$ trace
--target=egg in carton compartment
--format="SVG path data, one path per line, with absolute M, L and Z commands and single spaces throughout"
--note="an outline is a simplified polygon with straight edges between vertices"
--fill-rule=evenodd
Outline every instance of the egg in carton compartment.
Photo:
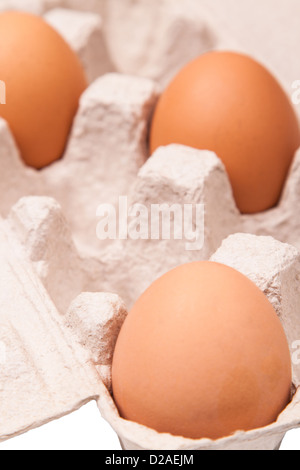
M 271 238 L 246 234 L 237 234 L 227 237 L 210 259 L 233 267 L 248 277 L 264 292 L 279 316 L 289 342 L 293 365 L 293 387 L 291 391 L 292 401 L 279 416 L 276 422 L 266 427 L 246 432 L 239 431 L 231 436 L 214 441 L 206 439 L 192 440 L 160 433 L 135 423 L 120 418 L 111 394 L 111 367 L 114 348 L 118 334 L 127 314 L 127 306 L 117 294 L 94 292 L 83 292 L 73 300 L 64 315 L 57 309 L 37 270 L 36 264 L 51 272 L 51 263 L 56 263 L 56 273 L 70 271 L 75 281 L 74 261 L 77 255 L 70 232 L 60 207 L 54 199 L 43 197 L 26 197 L 14 206 L 7 219 L 1 219 L 0 227 L 1 287 L 0 331 L 1 367 L 0 388 L 1 408 L 0 441 L 8 439 L 72 412 L 92 400 L 96 400 L 101 413 L 119 436 L 123 449 L 130 450 L 272 450 L 278 448 L 287 431 L 300 426 L 299 366 L 299 296 L 300 252 L 294 247 Z M 120 270 L 126 269 L 125 261 L 120 258 Z M 52 244 L 51 257 L 48 248 Z M 175 261 L 179 253 L 174 252 Z
M 128 309 L 147 286 L 161 274 L 181 263 L 210 258 L 228 236 L 237 232 L 270 235 L 299 248 L 298 223 L 294 213 L 298 197 L 299 151 L 296 156 L 280 203 L 276 209 L 253 216 L 242 216 L 237 210 L 224 166 L 215 154 L 175 145 L 160 149 L 147 161 L 147 131 L 160 88 L 157 83 L 148 78 L 112 73 L 95 80 L 83 95 L 64 158 L 39 172 L 25 167 L 5 122 L 1 120 L 3 174 L 0 184 L 5 198 L 1 202 L 1 211 L 9 219 L 2 231 L 9 234 L 10 243 L 15 240 L 11 261 L 2 264 L 25 266 L 17 278 L 12 274 L 11 282 L 19 292 L 23 284 L 23 295 L 35 289 L 30 304 L 43 300 L 45 319 L 50 313 L 54 336 L 50 338 L 44 328 L 40 336 L 46 338 L 52 353 L 54 338 L 66 338 L 63 348 L 74 350 L 79 362 L 66 365 L 73 372 L 69 378 L 76 386 L 64 391 L 56 384 L 69 379 L 61 375 L 66 367 L 48 368 L 47 363 L 39 365 L 32 374 L 45 369 L 44 385 L 52 382 L 53 390 L 42 396 L 57 395 L 61 398 L 48 416 L 40 415 L 41 409 L 52 409 L 43 405 L 37 412 L 33 400 L 23 404 L 25 422 L 19 423 L 8 417 L 11 426 L 0 433 L 5 439 L 74 410 L 91 399 L 96 398 L 101 411 L 119 435 L 124 448 L 169 448 L 181 449 L 195 448 L 195 442 L 158 434 L 135 424 L 120 419 L 108 391 L 110 387 L 110 366 L 113 344 L 99 346 L 106 310 L 124 319 L 124 303 L 118 298 L 96 292 L 118 292 Z M 204 204 L 206 208 L 205 241 L 202 251 L 185 251 L 184 241 L 116 240 L 104 244 L 95 237 L 95 215 L 99 202 L 116 203 L 120 194 L 129 194 L 129 204 L 177 203 Z M 229 263 L 236 262 L 236 267 L 256 281 L 270 299 L 284 324 L 291 348 L 298 338 L 297 305 L 298 251 L 272 239 L 236 235 L 213 257 L 215 261 L 222 252 Z M 291 404 L 275 424 L 269 427 L 216 442 L 200 441 L 198 448 L 277 448 L 286 431 L 299 425 L 298 391 Z M 91 78 L 106 71 L 96 70 L 91 47 L 94 30 L 101 37 L 100 23 L 92 23 L 90 14 L 77 15 L 78 21 L 90 26 L 83 46 L 75 32 L 83 31 L 66 18 L 77 13 L 57 10 L 48 14 L 49 20 L 68 35 L 68 40 L 79 53 Z M 12 329 L 31 351 L 37 338 L 22 325 Z M 91 320 L 96 317 L 94 344 L 89 343 L 88 351 L 84 351 L 86 329 L 92 328 L 85 315 Z M 4 391 L 10 391 L 5 397 L 11 407 L 11 374 L 14 368 L 10 366 Z M 80 381 L 72 376 L 76 374 L 90 376 L 82 390 Z M 113 67 L 103 41 L 102 55 L 106 57 L 108 72 Z M 49 198 L 22 197 L 35 194 L 53 196 L 60 204 Z M 4 345 L 11 333 L 4 320 Z M 259 260 L 259 271 L 246 265 L 254 260 Z M 3 255 L 9 253 L 7 238 L 3 243 Z M 298 389 L 298 374 L 294 367 L 294 387 Z M 5 305 L 13 304 L 8 294 L 3 300 Z M 113 335 L 114 340 L 122 320 L 118 320 Z M 237 263 L 240 243 L 240 263 L 245 257 L 243 267 Z M 24 379 L 32 375 L 24 366 Z M 28 309 L 22 303 L 14 311 Z M 8 267 L 3 276 L 10 278 Z M 66 352 L 60 355 L 71 361 Z M 106 359 L 98 355 L 105 350 Z M 63 218 L 60 205 L 69 222 Z M 66 320 L 68 334 L 62 325 Z M 45 321 L 38 317 L 35 324 Z M 42 358 L 51 357 L 44 351 Z M 249 249 L 253 257 L 247 260 Z M 38 396 L 41 390 L 34 384 Z M 27 271 L 31 280 L 25 281 Z M 19 357 L 17 363 L 24 364 Z M 277 265 L 270 268 L 272 261 Z

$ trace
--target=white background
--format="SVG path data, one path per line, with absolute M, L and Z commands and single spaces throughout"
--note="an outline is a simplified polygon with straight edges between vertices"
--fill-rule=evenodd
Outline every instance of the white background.
M 121 447 L 117 436 L 110 426 L 102 419 L 95 402 L 90 402 L 78 411 L 60 419 L 49 423 L 32 431 L 0 444 L 0 450 L 120 450 Z M 300 429 L 288 432 L 282 444 L 281 450 L 300 450 Z

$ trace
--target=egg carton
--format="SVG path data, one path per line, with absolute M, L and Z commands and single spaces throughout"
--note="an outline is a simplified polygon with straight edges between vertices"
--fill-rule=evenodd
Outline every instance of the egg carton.
M 0 182 L 0 193 L 6 196 L 0 200 L 3 263 L 0 274 L 3 285 L 1 292 L 1 347 L 5 369 L 0 381 L 0 394 L 3 407 L 0 439 L 6 439 L 75 410 L 91 399 L 96 399 L 101 412 L 118 434 L 124 449 L 277 448 L 286 432 L 299 425 L 299 372 L 297 364 L 293 366 L 294 399 L 276 423 L 266 428 L 236 435 L 219 441 L 193 441 L 160 434 L 119 418 L 111 396 L 111 358 L 117 334 L 129 308 L 154 279 L 176 266 L 186 262 L 213 259 L 232 265 L 252 279 L 269 297 L 282 321 L 293 353 L 293 345 L 299 340 L 298 301 L 300 230 L 296 209 L 299 200 L 300 150 L 296 154 L 279 206 L 262 214 L 243 216 L 237 210 L 224 166 L 215 153 L 174 145 L 159 149 L 148 159 L 147 135 L 152 113 L 162 88 L 185 62 L 206 50 L 227 47 L 241 49 L 203 5 L 196 16 L 194 0 L 186 13 L 171 0 L 156 2 L 143 0 L 134 8 L 129 0 L 118 1 L 97 2 L 97 13 L 75 11 L 64 8 L 49 10 L 49 6 L 70 7 L 72 2 L 36 2 L 47 20 L 62 34 L 80 57 L 91 84 L 82 97 L 64 156 L 61 160 L 38 172 L 25 166 L 6 123 L 0 119 L 0 132 L 2 172 Z M 148 208 L 154 203 L 205 205 L 204 246 L 199 250 L 186 250 L 186 240 L 98 240 L 96 233 L 98 204 L 104 203 L 117 205 L 120 195 L 128 196 L 128 205 L 141 204 Z M 148 32 L 145 19 L 157 20 L 160 32 L 157 40 L 151 41 L 150 58 L 144 58 Z M 124 37 L 134 22 L 138 25 L 137 49 L 125 43 Z M 129 16 L 125 27 L 124 14 L 127 10 Z M 174 47 L 181 39 L 183 48 Z M 98 16 L 100 6 L 104 21 Z M 196 44 L 192 51 L 188 44 Z
M 44 197 L 27 197 L 18 202 L 13 208 L 7 219 L 0 220 L 0 256 L 1 262 L 0 285 L 1 298 L 0 321 L 0 359 L 1 365 L 0 388 L 1 417 L 0 428 L 0 442 L 70 413 L 91 400 L 96 400 L 101 414 L 116 432 L 124 449 L 129 450 L 233 450 L 277 449 L 287 431 L 300 426 L 300 374 L 299 343 L 300 331 L 299 316 L 300 304 L 299 300 L 300 254 L 295 247 L 277 241 L 271 237 L 262 237 L 246 234 L 236 234 L 228 237 L 210 259 L 235 268 L 252 280 L 265 294 L 278 314 L 287 336 L 293 361 L 293 398 L 276 422 L 267 427 L 247 432 L 240 431 L 229 437 L 214 441 L 206 439 L 194 440 L 159 433 L 140 425 L 120 418 L 111 393 L 111 365 L 116 339 L 127 314 L 126 305 L 117 294 L 93 292 L 83 292 L 73 300 L 64 315 L 59 312 L 46 289 L 36 268 L 37 263 L 46 271 L 53 269 L 52 263 L 56 264 L 56 274 L 63 273 L 76 280 L 73 263 L 76 255 L 70 232 L 59 206 L 55 200 Z M 67 282 L 65 288 L 70 289 Z M 57 281 L 54 276 L 52 283 Z
M 138 172 L 148 158 L 147 134 L 152 114 L 163 85 L 186 61 L 208 49 L 221 49 L 228 46 L 241 50 L 227 32 L 219 29 L 211 26 L 209 16 L 203 6 L 200 12 L 205 20 L 199 21 L 199 10 L 196 16 L 195 6 L 199 3 L 192 0 L 188 18 L 184 16 L 177 2 L 170 0 L 159 2 L 160 10 L 157 3 L 143 0 L 133 8 L 129 0 L 121 2 L 103 2 L 106 7 L 105 21 L 96 13 L 76 11 L 64 8 L 55 8 L 45 13 L 46 20 L 62 34 L 82 60 L 90 85 L 82 97 L 65 153 L 62 159 L 41 171 L 29 170 L 22 162 L 5 123 L 0 121 L 1 140 L 6 144 L 1 152 L 4 165 L 0 189 L 6 196 L 0 207 L 4 215 L 19 198 L 25 195 L 48 195 L 56 198 L 62 206 L 70 225 L 77 244 L 83 252 L 100 256 L 109 243 L 100 243 L 95 236 L 96 213 L 99 203 L 117 204 L 120 195 L 129 195 L 136 181 Z M 281 241 L 291 243 L 299 247 L 299 229 L 295 209 L 298 198 L 297 185 L 299 171 L 296 157 L 280 203 L 276 209 L 252 216 L 237 217 L 239 230 L 259 234 L 274 235 Z M 143 63 L 133 57 L 140 56 L 141 52 L 130 53 L 132 47 L 126 47 L 127 54 L 119 45 L 124 35 L 124 25 L 116 12 L 130 11 L 128 23 L 132 26 L 131 16 L 139 18 L 137 32 L 138 38 L 146 18 L 158 15 L 162 24 L 158 29 L 163 38 L 158 44 L 154 44 L 150 59 Z M 175 47 L 183 37 L 186 41 L 182 50 Z M 115 56 L 121 56 L 128 66 L 117 63 Z M 279 72 L 283 83 L 289 82 L 285 72 Z M 167 59 L 174 49 L 173 66 Z M 52 3 L 38 1 L 38 5 L 48 6 Z M 134 75 L 121 73 L 122 70 L 131 70 Z M 142 74 L 152 78 L 137 76 L 137 69 Z M 195 44 L 195 49 L 188 48 L 187 43 Z M 233 233 L 237 228 L 236 224 L 231 222 Z M 276 64 L 278 56 L 270 61 Z M 283 70 L 286 61 L 281 61 Z M 165 68 L 157 69 L 160 63 Z M 115 50 L 110 46 L 115 42 Z M 63 5 L 67 2 L 54 3 Z M 190 55 L 185 54 L 187 48 Z M 16 0 L 10 0 L 14 5 Z

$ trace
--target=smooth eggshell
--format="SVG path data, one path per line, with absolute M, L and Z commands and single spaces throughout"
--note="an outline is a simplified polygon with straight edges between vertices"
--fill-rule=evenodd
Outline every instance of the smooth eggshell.
M 78 108 L 79 99 L 87 84 L 83 69 L 76 55 L 60 35 L 41 18 L 31 14 L 16 12 L 0 13 L 0 79 L 6 83 L 6 104 L 0 106 L 0 115 L 8 122 L 21 153 L 23 159 L 30 166 L 41 168 L 60 158 L 63 154 L 74 117 Z
M 224 163 L 231 182 L 237 206 L 242 213 L 254 213 L 263 211 L 273 207 L 278 203 L 288 172 L 296 150 L 300 144 L 299 124 L 295 112 L 289 99 L 276 79 L 260 64 L 248 56 L 232 52 L 211 52 L 201 56 L 182 69 L 162 95 L 155 110 L 150 135 L 150 150 L 152 154 L 156 148 L 173 143 L 183 144 L 192 147 L 214 151 Z
M 275 421 L 290 400 L 291 380 L 291 361 L 288 344 L 282 325 L 268 299 L 249 279 L 232 268 L 213 262 L 197 262 L 178 267 L 154 282 L 139 299 L 127 317 L 119 335 L 114 353 L 112 373 L 114 399 L 123 418 L 145 425 L 158 431 L 191 438 L 218 438 L 229 435 L 238 430 L 248 430 L 265 426 Z

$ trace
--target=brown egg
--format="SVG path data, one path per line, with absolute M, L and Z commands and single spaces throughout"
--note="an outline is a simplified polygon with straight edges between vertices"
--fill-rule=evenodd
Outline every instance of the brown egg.
M 78 58 L 61 36 L 41 18 L 30 14 L 17 12 L 0 13 L 0 79 L 6 83 L 6 104 L 0 106 L 0 116 L 8 122 L 23 159 L 27 164 L 36 168 L 41 168 L 62 157 L 73 120 L 77 110 L 80 96 L 87 85 L 83 70 Z
M 213 262 L 197 262 L 178 267 L 157 280 L 139 299 L 129 314 L 121 330 L 114 353 L 112 373 L 114 399 L 122 417 L 159 431 L 189 438 L 220 438 L 240 430 L 249 430 L 265 426 L 275 421 L 290 400 L 291 380 L 291 360 L 287 340 L 281 324 L 271 304 L 262 292 L 247 278 L 232 268 Z
M 254 213 L 270 209 L 278 203 L 295 152 L 300 144 L 300 133 L 298 120 L 289 99 L 275 78 L 261 65 L 248 56 L 230 52 L 211 52 L 203 55 L 185 67 L 177 76 L 161 96 L 154 114 L 150 136 L 150 149 L 151 153 L 160 146 L 176 143 L 196 148 L 214 151 L 224 163 L 231 182 L 237 206 L 242 213 Z

